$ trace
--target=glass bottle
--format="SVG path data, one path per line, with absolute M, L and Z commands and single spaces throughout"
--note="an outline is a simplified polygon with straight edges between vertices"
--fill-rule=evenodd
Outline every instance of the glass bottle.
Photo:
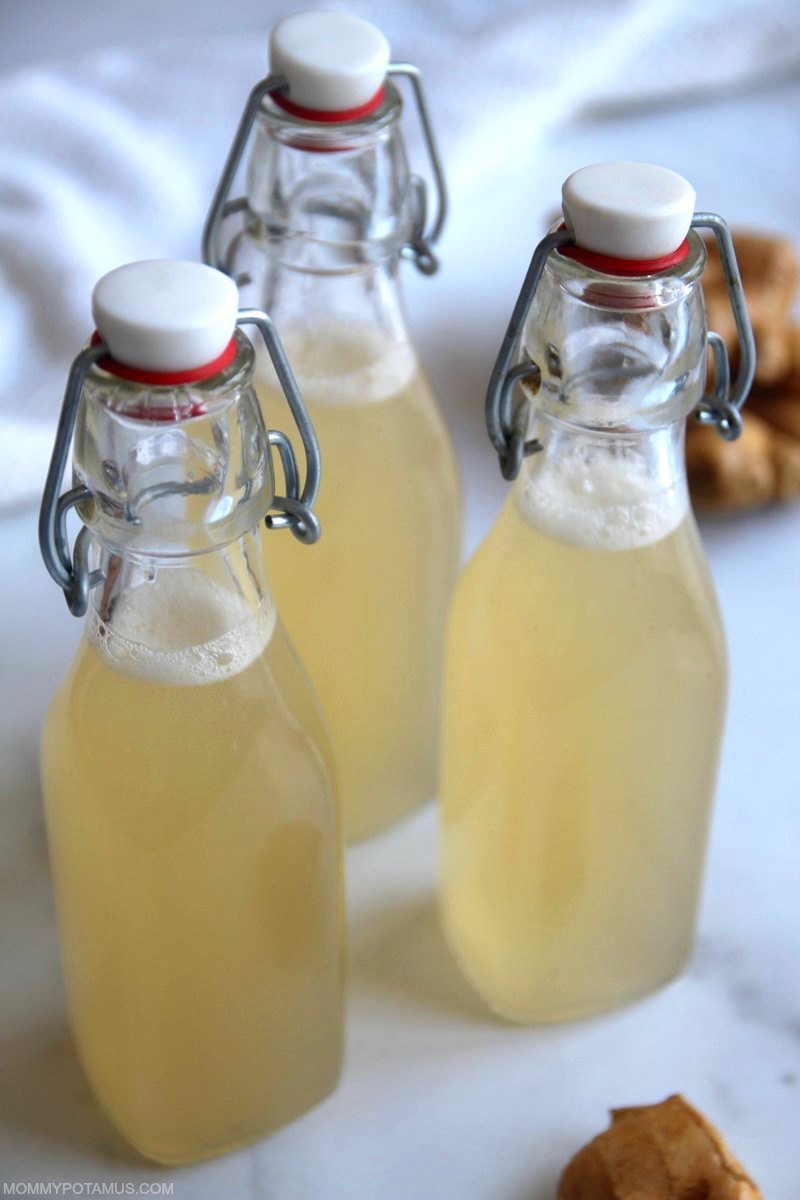
M 321 1100 L 337 1083 L 342 1051 L 343 931 L 340 835 L 328 740 L 314 694 L 286 637 L 266 582 L 258 528 L 262 522 L 291 524 L 301 538 L 313 541 L 314 435 L 304 423 L 311 464 L 305 500 L 274 497 L 270 447 L 283 436 L 266 430 L 253 386 L 254 351 L 237 324 L 235 285 L 224 275 L 197 263 L 150 262 L 127 265 L 102 278 L 94 291 L 95 341 L 73 364 L 43 504 L 40 530 L 44 558 L 76 615 L 88 614 L 77 657 L 49 709 L 42 737 L 42 779 L 70 1017 L 81 1061 L 103 1109 L 139 1152 L 162 1163 L 181 1163 L 210 1156 L 264 1135 Z M 63 516 L 74 504 L 84 524 L 71 561 L 64 533 Z M 56 502 L 74 423 L 73 490 Z M 239 317 L 258 324 L 286 375 L 281 348 L 263 313 Z M 292 405 L 304 421 L 289 372 Z
M 320 439 L 326 468 L 318 506 L 326 537 L 313 556 L 300 555 L 288 541 L 264 540 L 269 579 L 332 728 L 346 838 L 368 836 L 435 794 L 443 628 L 459 554 L 460 502 L 454 451 L 410 336 L 399 289 L 399 259 L 410 256 L 428 274 L 437 266 L 430 243 L 441 227 L 445 204 L 444 185 L 417 72 L 411 66 L 389 66 L 389 45 L 374 26 L 346 14 L 314 12 L 289 17 L 272 30 L 272 76 L 257 86 L 242 119 L 207 225 L 205 255 L 237 276 L 245 296 L 271 311 L 279 324 Z M 410 174 L 401 127 L 402 101 L 388 75 L 405 74 L 414 84 L 439 189 L 438 217 L 427 235 L 423 184 Z M 246 199 L 224 202 L 252 132 Z M 243 229 L 219 251 L 222 213 L 245 210 Z M 275 404 L 276 382 L 268 363 L 257 369 L 257 386 L 263 405 Z
M 683 454 L 685 418 L 693 410 L 731 437 L 740 427 L 738 409 L 752 378 L 752 342 L 727 227 L 710 213 L 693 216 L 694 192 L 678 175 L 646 164 L 616 163 L 577 171 L 564 185 L 565 226 L 550 233 L 536 251 L 486 396 L 488 424 L 506 478 L 516 480 L 500 517 L 458 582 L 447 634 L 442 761 L 441 891 L 444 929 L 460 966 L 493 1010 L 514 1021 L 541 1022 L 571 1018 L 622 1003 L 666 983 L 682 969 L 692 942 L 725 709 L 727 652 L 715 593 L 689 503 Z M 742 341 L 742 363 L 733 400 L 721 340 L 707 332 L 700 280 L 707 256 L 698 225 L 711 225 L 721 241 Z M 716 359 L 716 393 L 703 399 L 709 341 Z M 508 370 L 520 332 L 519 364 Z M 523 398 L 512 408 L 514 383 L 521 385 Z

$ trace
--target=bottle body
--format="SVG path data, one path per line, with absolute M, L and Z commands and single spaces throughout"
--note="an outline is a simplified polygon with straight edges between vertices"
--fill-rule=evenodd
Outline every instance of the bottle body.
M 317 691 L 332 734 L 345 837 L 350 841 L 372 834 L 435 795 L 442 649 L 446 610 L 459 562 L 460 500 L 455 455 L 438 406 L 411 342 L 399 291 L 398 261 L 413 224 L 414 196 L 398 122 L 402 103 L 390 83 L 386 100 L 376 115 L 347 127 L 309 125 L 267 104 L 261 114 L 249 171 L 249 233 L 236 247 L 235 264 L 250 280 L 243 297 L 268 309 L 278 324 L 318 436 L 324 468 L 316 507 L 325 532 L 313 555 L 300 555 L 289 537 L 264 538 L 267 573 L 289 633 Z M 257 388 L 268 425 L 284 402 L 269 364 L 257 365 Z
M 202 557 L 189 566 L 164 566 L 124 591 L 109 613 L 93 610 L 76 661 L 51 707 L 43 734 L 43 786 L 72 1026 L 83 1064 L 103 1107 L 129 1140 L 146 1156 L 168 1163 L 192 1161 L 264 1135 L 322 1099 L 336 1085 L 341 1057 L 343 958 L 339 835 L 326 738 L 314 700 L 268 599 L 248 606 L 232 582 L 258 553 L 256 537 L 247 554 L 227 552 L 226 584 Z
M 344 952 L 341 844 L 331 751 L 316 697 L 283 631 L 266 582 L 259 529 L 273 497 L 270 449 L 253 384 L 254 353 L 247 337 L 236 331 L 233 357 L 224 369 L 192 382 L 159 384 L 125 379 L 97 364 L 84 378 L 74 438 L 74 481 L 86 491 L 79 510 L 92 539 L 93 571 L 85 633 L 71 670 L 50 707 L 42 737 L 42 780 L 70 1016 L 80 1056 L 101 1104 L 124 1135 L 146 1156 L 169 1164 L 201 1159 L 261 1136 L 321 1101 L 337 1081 L 342 1053 Z
M 313 556 L 299 554 L 291 538 L 263 537 L 268 576 L 291 638 L 307 668 L 331 728 L 346 838 L 357 839 L 376 831 L 436 794 L 441 656 L 446 610 L 458 565 L 459 499 L 454 454 L 432 394 L 411 347 L 386 343 L 371 330 L 321 328 L 289 343 L 295 368 L 319 440 L 325 468 L 317 508 L 325 532 Z M 258 385 L 266 413 L 274 411 L 274 385 L 264 378 Z
M 458 586 L 450 620 L 446 666 L 442 799 L 443 914 L 449 940 L 463 968 L 493 1010 L 519 1021 L 556 1021 L 620 1004 L 665 983 L 681 970 L 691 947 L 724 713 L 726 669 L 722 630 L 714 594 L 690 512 L 670 533 L 655 542 L 629 549 L 589 548 L 557 539 L 529 523 L 514 494 Z
M 727 672 L 724 639 L 716 598 L 688 501 L 683 454 L 684 414 L 703 392 L 704 321 L 694 282 L 704 256 L 698 246 L 692 279 L 644 284 L 594 280 L 576 296 L 577 269 L 556 263 L 545 278 L 522 349 L 543 367 L 529 432 L 541 448 L 526 459 L 497 523 L 461 577 L 451 609 L 447 637 L 442 759 L 442 913 L 448 939 L 467 976 L 496 1013 L 521 1022 L 553 1022 L 616 1006 L 660 986 L 680 971 L 691 949 L 724 716 Z

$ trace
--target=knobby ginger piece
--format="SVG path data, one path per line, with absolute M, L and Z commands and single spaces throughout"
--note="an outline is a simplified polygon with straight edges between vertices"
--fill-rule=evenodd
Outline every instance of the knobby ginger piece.
M 709 426 L 701 426 L 690 417 L 686 433 L 686 463 L 692 498 L 698 508 L 709 510 L 741 509 L 760 506 L 800 496 L 800 388 L 793 391 L 788 387 L 756 388 L 745 406 L 743 429 L 740 439 L 727 443 Z
M 738 264 L 752 318 L 758 319 L 767 315 L 786 314 L 791 307 L 800 281 L 800 267 L 793 243 L 790 239 L 779 235 L 743 230 L 733 230 L 733 240 Z M 726 293 L 724 277 L 715 239 L 710 237 L 707 242 L 708 260 L 703 277 L 704 291 L 723 297 Z
M 687 430 L 686 461 L 692 497 L 696 504 L 706 510 L 725 510 L 749 508 L 766 504 L 775 499 L 779 491 L 773 452 L 773 435 L 768 425 L 753 413 L 746 416 L 740 437 L 732 442 L 725 442 L 712 426 L 693 425 Z
M 793 245 L 787 238 L 736 230 L 733 239 L 757 347 L 756 384 L 772 385 L 785 379 L 791 368 L 792 342 L 791 310 L 800 280 L 800 267 Z M 708 263 L 703 276 L 703 287 L 707 308 L 709 328 L 719 333 L 725 340 L 735 369 L 738 359 L 738 341 L 735 324 L 715 242 L 708 240 Z
M 784 382 L 789 391 L 796 394 L 800 391 L 800 325 L 795 324 L 790 327 L 787 342 L 789 357 L 789 368 Z
M 770 444 L 771 459 L 775 474 L 775 495 L 777 500 L 787 500 L 800 494 L 800 441 L 786 435 L 773 428 Z
M 687 427 L 686 456 L 691 495 L 698 507 L 717 510 L 755 507 L 800 496 L 800 326 L 792 320 L 792 309 L 800 277 L 800 266 L 792 244 L 784 238 L 735 231 L 734 241 L 757 346 L 756 382 L 744 408 L 744 432 L 740 440 L 728 443 L 716 438 L 710 429 L 690 420 Z M 711 326 L 726 339 L 735 374 L 737 368 L 738 342 L 716 246 L 709 245 L 709 260 L 703 283 Z
M 753 397 L 752 411 L 757 412 L 758 416 L 770 425 L 800 443 L 800 396 L 784 392 L 775 389 L 769 392 L 762 392 Z M 749 414 L 746 406 L 744 413 L 745 417 Z
M 580 1150 L 565 1168 L 559 1184 L 557 1200 L 763 1200 L 761 1192 L 729 1150 L 718 1130 L 678 1094 L 658 1104 L 612 1110 L 612 1125 Z

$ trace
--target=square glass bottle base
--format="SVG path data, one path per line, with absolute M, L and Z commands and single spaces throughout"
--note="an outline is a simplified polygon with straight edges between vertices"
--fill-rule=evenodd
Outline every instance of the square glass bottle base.
M 662 964 L 659 972 L 632 971 L 618 988 L 593 991 L 590 985 L 578 986 L 568 995 L 563 989 L 553 986 L 553 980 L 544 978 L 532 985 L 523 978 L 524 969 L 521 964 L 512 979 L 510 973 L 503 979 L 498 978 L 488 979 L 486 972 L 474 968 L 471 957 L 463 952 L 458 938 L 450 927 L 444 910 L 440 910 L 440 924 L 448 947 L 463 975 L 492 1013 L 507 1022 L 523 1025 L 547 1025 L 582 1019 L 628 1006 L 664 988 L 683 974 L 692 950 L 691 942 L 670 961 Z

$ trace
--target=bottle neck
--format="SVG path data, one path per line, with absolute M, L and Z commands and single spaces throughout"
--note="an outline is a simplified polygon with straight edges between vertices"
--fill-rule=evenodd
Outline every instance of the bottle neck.
M 266 306 L 282 331 L 282 338 L 306 403 L 314 410 L 319 406 L 361 407 L 392 398 L 408 388 L 419 370 L 417 355 L 406 320 L 395 263 L 380 264 L 357 274 L 313 276 L 272 263 L 260 284 L 267 292 Z M 272 396 L 280 390 L 270 363 L 259 355 L 259 386 Z
M 266 101 L 258 119 L 248 174 L 248 221 L 233 249 L 231 267 L 239 279 L 243 302 L 266 309 L 278 325 L 304 395 L 310 403 L 321 400 L 352 404 L 392 395 L 417 369 L 399 283 L 399 260 L 415 226 L 419 196 L 410 174 L 400 126 L 402 102 L 396 88 L 387 82 L 382 106 L 366 117 L 348 124 L 320 124 L 303 120 Z M 258 368 L 272 388 L 275 382 L 268 363 Z
M 411 340 L 400 285 L 398 261 L 394 259 L 373 265 L 357 272 L 316 275 L 294 269 L 277 260 L 268 261 L 252 299 L 269 311 L 281 331 L 291 358 L 297 357 L 298 339 L 312 329 L 315 342 L 358 341 L 392 346 L 409 345 Z
M 256 531 L 252 531 L 205 555 L 181 559 L 143 558 L 120 555 L 100 543 L 96 544 L 97 566 L 103 571 L 103 584 L 92 591 L 86 634 L 97 650 L 117 671 L 171 685 L 216 682 L 240 671 L 264 649 L 274 629 L 277 618 L 264 573 L 262 548 Z
M 691 232 L 687 260 L 654 276 L 622 277 L 605 275 L 557 253 L 551 254 L 526 321 L 521 341 L 521 359 L 537 365 L 540 381 L 530 408 L 582 428 L 603 431 L 649 431 L 686 416 L 702 398 L 706 380 L 707 328 L 700 278 L 707 259 L 703 240 Z
M 319 124 L 295 117 L 267 99 L 257 121 L 247 180 L 248 218 L 245 235 L 234 249 L 235 273 L 260 274 L 252 257 L 316 276 L 356 274 L 396 260 L 412 235 L 419 198 L 411 178 L 400 123 L 403 102 L 394 86 L 387 82 L 383 104 L 374 112 L 352 123 Z
M 668 536 L 684 521 L 690 506 L 684 454 L 685 420 L 678 419 L 666 425 L 644 430 L 598 430 L 577 427 L 547 413 L 539 413 L 532 423 L 530 431 L 542 448 L 525 460 L 513 490 L 515 503 L 526 520 L 553 539 L 597 550 L 637 549 Z
M 273 480 L 267 435 L 253 384 L 254 354 L 248 338 L 237 330 L 235 360 L 224 370 L 201 382 L 165 387 L 126 381 L 95 367 L 86 376 L 76 427 L 73 460 L 74 484 L 87 488 L 92 497 L 78 508 L 81 518 L 108 553 L 143 561 L 208 553 L 237 539 L 264 519 L 273 498 Z
M 632 549 L 660 540 L 677 527 L 690 509 L 683 448 L 685 419 L 703 395 L 706 375 L 706 321 L 699 279 L 706 259 L 703 242 L 692 233 L 688 260 L 655 276 L 628 278 L 606 276 L 558 254 L 552 255 L 538 289 L 522 337 L 521 358 L 538 366 L 539 386 L 521 385 L 529 400 L 527 438 L 540 448 L 526 459 L 514 490 L 515 501 L 524 516 L 548 535 L 593 549 Z

